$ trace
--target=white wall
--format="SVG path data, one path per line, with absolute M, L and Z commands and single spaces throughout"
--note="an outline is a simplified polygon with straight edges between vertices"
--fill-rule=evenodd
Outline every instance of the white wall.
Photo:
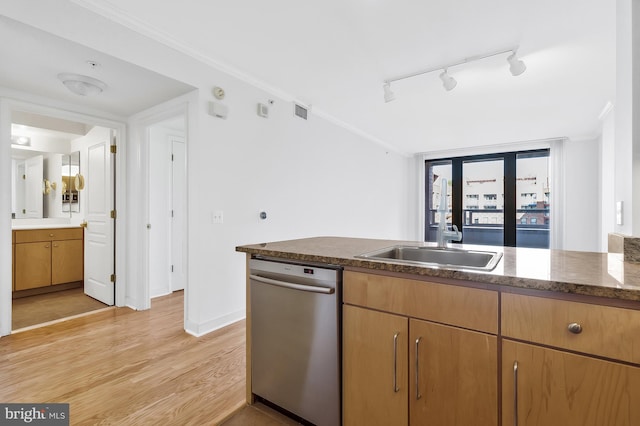
M 244 84 L 234 83 L 227 92 L 235 94 L 228 102 L 230 113 L 226 121 L 206 114 L 206 102 L 211 98 L 207 92 L 202 93 L 199 112 L 199 137 L 188 139 L 189 219 L 189 303 L 201 305 L 188 320 L 188 327 L 197 334 L 243 316 L 245 303 L 244 294 L 245 256 L 234 251 L 236 245 L 323 235 L 387 238 L 408 238 L 413 235 L 409 225 L 406 206 L 409 184 L 405 169 L 409 167 L 410 159 L 386 151 L 381 147 L 310 114 L 308 122 L 293 116 L 291 103 L 277 100 L 267 119 L 256 116 L 254 105 L 267 96 Z M 224 211 L 224 224 L 211 224 L 212 211 Z M 268 218 L 262 222 L 257 215 L 263 209 Z
M 565 211 L 564 250 L 590 251 L 600 251 L 600 212 L 599 207 L 600 193 L 599 174 L 600 166 L 600 139 L 564 142 L 564 164 L 565 194 L 564 201 Z
M 600 232 L 599 251 L 604 252 L 608 252 L 608 234 L 615 232 L 615 193 L 616 189 L 615 178 L 616 163 L 615 148 L 615 113 L 612 109 L 603 119 L 602 130 L 600 141 L 600 181 L 599 185 L 601 197 L 600 208 Z
M 640 25 L 640 2 L 636 0 L 617 0 L 616 83 L 615 118 L 615 202 L 623 201 L 623 225 L 615 225 L 615 231 L 623 234 L 640 236 L 640 196 L 634 196 L 633 189 L 640 187 L 640 74 L 638 70 L 640 66 Z

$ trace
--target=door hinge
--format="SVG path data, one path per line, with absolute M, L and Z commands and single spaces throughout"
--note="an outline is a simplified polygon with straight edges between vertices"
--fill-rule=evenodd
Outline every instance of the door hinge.
M 116 279 L 116 275 L 115 274 L 111 274 L 110 277 L 110 282 L 111 282 L 115 283 Z
M 113 144 L 114 145 L 110 145 L 110 151 L 112 154 L 116 154 L 117 152 L 117 145 Z
M 171 160 L 173 163 L 174 159 L 174 154 L 171 154 Z
M 171 272 L 174 272 L 174 265 L 171 265 Z
M 171 210 L 171 216 L 173 219 L 174 215 L 174 210 Z
M 116 219 L 117 218 L 117 214 L 116 210 L 111 210 L 110 215 L 110 216 L 112 219 Z

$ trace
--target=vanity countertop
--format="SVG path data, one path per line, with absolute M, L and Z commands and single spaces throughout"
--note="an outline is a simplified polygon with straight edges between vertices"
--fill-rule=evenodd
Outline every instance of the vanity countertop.
M 32 225 L 16 225 L 12 226 L 12 230 L 29 230 L 50 229 L 74 228 L 79 228 L 79 225 L 63 224 L 37 224 Z
M 455 245 L 460 248 L 499 251 L 504 255 L 494 271 L 456 270 L 404 264 L 399 262 L 356 258 L 357 255 L 400 244 L 417 245 L 434 245 L 427 243 L 400 241 L 334 237 L 314 237 L 302 239 L 237 246 L 235 251 L 290 260 L 339 265 L 345 267 L 351 267 L 448 279 L 468 281 L 527 289 L 558 292 L 633 301 L 640 301 L 640 263 L 624 262 L 622 254 L 600 253 L 557 250 L 485 246 Z

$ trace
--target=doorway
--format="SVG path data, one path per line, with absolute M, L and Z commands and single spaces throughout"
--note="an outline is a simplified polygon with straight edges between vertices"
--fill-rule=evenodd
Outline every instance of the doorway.
M 148 187 L 149 201 L 149 254 L 148 258 L 149 296 L 154 298 L 184 289 L 186 280 L 186 259 L 187 255 L 186 240 L 186 145 L 185 114 L 178 115 L 156 122 L 147 127 L 149 162 L 149 183 Z
M 115 285 L 111 278 L 115 276 L 115 220 L 111 217 L 115 209 L 115 157 L 110 149 L 118 133 L 117 129 L 86 122 L 79 116 L 73 117 L 51 110 L 41 115 L 41 107 L 13 107 L 10 112 L 11 121 L 12 219 L 12 286 L 10 303 L 0 306 L 0 310 L 11 309 L 11 332 L 109 307 L 115 304 Z M 31 158 L 38 158 L 39 167 L 28 168 L 23 164 L 32 164 Z M 27 173 L 35 185 L 21 185 L 21 180 L 27 180 Z M 34 209 L 21 205 L 28 200 L 39 208 Z M 30 190 L 34 193 L 29 196 L 22 192 Z

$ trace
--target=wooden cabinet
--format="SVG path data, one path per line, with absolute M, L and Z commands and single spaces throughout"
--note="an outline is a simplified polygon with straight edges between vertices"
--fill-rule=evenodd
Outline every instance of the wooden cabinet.
M 14 249 L 14 291 L 37 288 L 83 280 L 83 228 L 57 228 L 56 229 L 18 230 L 13 231 L 15 244 Z
M 636 365 L 639 361 L 640 351 L 637 347 L 637 339 L 640 334 L 640 311 L 578 302 L 504 293 L 502 299 L 502 425 L 624 426 L 640 424 L 640 368 Z
M 345 305 L 343 311 L 343 425 L 387 425 L 402 426 L 408 424 L 408 321 L 406 317 Z
M 409 327 L 410 331 L 410 425 L 498 425 L 498 381 L 497 377 L 498 361 L 497 336 L 419 320 L 411 319 Z
M 347 425 L 482 425 L 498 425 L 498 357 L 497 336 L 483 331 L 497 329 L 498 292 L 482 289 L 470 288 L 371 274 L 346 271 L 344 277 L 343 340 L 343 424 Z

